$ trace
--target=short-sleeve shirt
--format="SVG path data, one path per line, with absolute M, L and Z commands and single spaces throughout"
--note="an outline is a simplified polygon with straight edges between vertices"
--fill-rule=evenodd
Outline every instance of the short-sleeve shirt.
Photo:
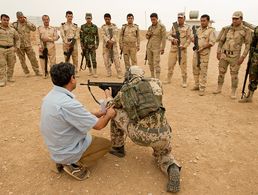
M 76 163 L 89 146 L 91 144 L 92 138 L 89 132 L 93 126 L 97 123 L 98 119 L 96 116 L 87 111 L 81 103 L 75 99 L 75 96 L 71 92 L 64 88 L 59 86 L 55 86 L 47 95 L 43 100 L 41 111 L 41 118 L 40 127 L 42 135 L 50 153 L 51 158 L 57 163 L 65 164 L 69 164 Z

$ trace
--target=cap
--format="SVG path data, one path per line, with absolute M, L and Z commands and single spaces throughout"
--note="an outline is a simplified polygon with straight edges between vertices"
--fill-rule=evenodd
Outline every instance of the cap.
M 141 67 L 136 65 L 132 65 L 130 68 L 130 73 L 134 75 L 143 76 L 145 72 L 144 71 Z
M 92 18 L 92 14 L 90 13 L 86 13 L 85 19 L 86 18 L 87 19 L 88 18 Z
M 233 14 L 232 18 L 238 18 L 242 17 L 243 19 L 243 15 L 242 11 L 235 11 Z
M 185 13 L 183 12 L 179 13 L 178 12 L 178 17 L 183 18 L 185 17 Z
M 24 16 L 22 12 L 21 11 L 17 11 L 19 12 L 16 12 L 16 16 L 17 18 L 20 17 Z

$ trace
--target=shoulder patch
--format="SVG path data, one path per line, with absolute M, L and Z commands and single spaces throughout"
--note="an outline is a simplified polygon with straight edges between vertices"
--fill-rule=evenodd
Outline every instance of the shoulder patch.
M 116 26 L 116 24 L 112 23 L 110 23 L 114 26 Z
M 79 26 L 75 23 L 72 24 L 75 25 L 76 27 Z
M 64 22 L 60 24 L 62 25 L 62 26 L 66 23 Z

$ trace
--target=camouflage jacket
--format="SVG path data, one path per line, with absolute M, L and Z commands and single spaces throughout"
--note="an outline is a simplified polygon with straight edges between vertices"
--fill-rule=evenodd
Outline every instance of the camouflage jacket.
M 17 21 L 12 24 L 13 27 L 19 34 L 21 44 L 21 48 L 26 47 L 30 47 L 31 45 L 31 41 L 30 32 L 32 31 L 36 31 L 36 26 L 30 22 L 28 21 L 23 24 L 21 24 L 21 23 Z
M 89 24 L 84 24 L 81 26 L 80 37 L 81 45 L 88 46 L 86 47 L 91 47 L 93 46 L 98 47 L 99 45 L 99 39 L 98 28 L 95 24 L 87 25 Z

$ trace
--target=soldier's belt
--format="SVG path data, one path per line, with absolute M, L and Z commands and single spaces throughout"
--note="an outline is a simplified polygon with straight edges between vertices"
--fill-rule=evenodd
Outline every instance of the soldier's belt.
M 13 45 L 11 46 L 4 46 L 0 45 L 0 48 L 7 49 L 11 48 L 12 47 L 13 47 Z

